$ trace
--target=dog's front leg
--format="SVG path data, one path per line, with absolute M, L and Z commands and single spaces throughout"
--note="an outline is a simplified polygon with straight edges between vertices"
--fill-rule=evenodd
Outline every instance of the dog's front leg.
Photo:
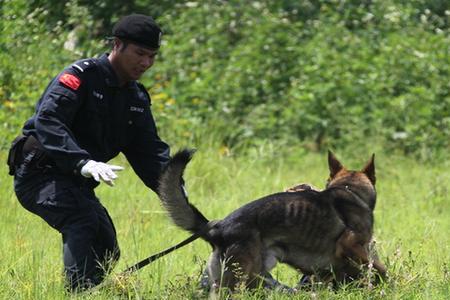
M 355 260 L 361 264 L 369 264 L 370 260 L 368 248 L 369 242 L 362 242 L 360 238 L 356 235 L 354 231 L 348 229 L 344 231 L 344 232 L 338 240 L 336 250 L 336 257 L 346 257 L 351 258 Z M 379 273 L 383 277 L 385 277 L 386 272 L 386 268 L 376 256 L 373 261 L 373 266 Z

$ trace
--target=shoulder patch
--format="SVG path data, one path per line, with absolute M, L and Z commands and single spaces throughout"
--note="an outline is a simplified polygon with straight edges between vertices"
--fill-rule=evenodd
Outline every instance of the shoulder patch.
M 85 72 L 86 70 L 95 66 L 95 61 L 92 59 L 82 59 L 84 60 L 80 60 L 74 63 L 70 66 L 78 72 Z
M 63 73 L 59 78 L 59 82 L 73 90 L 77 90 L 79 87 L 81 83 L 81 81 L 79 78 L 72 74 L 68 73 Z

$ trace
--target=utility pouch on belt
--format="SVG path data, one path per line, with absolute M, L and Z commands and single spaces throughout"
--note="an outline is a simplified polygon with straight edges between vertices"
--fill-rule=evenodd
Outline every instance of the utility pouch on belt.
M 39 141 L 33 136 L 25 136 L 21 135 L 16 138 L 13 142 L 11 148 L 9 152 L 7 161 L 9 168 L 9 174 L 14 176 L 15 172 L 15 168 L 23 162 L 27 163 L 27 168 L 40 168 L 38 169 L 50 168 L 55 165 L 51 159 L 48 156 L 45 150 Z
M 14 139 L 11 145 L 11 147 L 8 154 L 7 160 L 7 164 L 9 168 L 9 175 L 14 175 L 15 171 L 15 167 L 19 164 L 19 160 L 23 159 L 22 158 L 22 152 L 23 146 L 25 142 L 27 139 L 27 137 L 23 135 L 20 135 Z

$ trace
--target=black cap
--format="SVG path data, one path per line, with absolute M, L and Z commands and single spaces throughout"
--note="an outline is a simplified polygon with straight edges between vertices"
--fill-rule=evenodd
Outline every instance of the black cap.
M 122 18 L 122 19 L 117 22 L 113 28 L 112 33 L 114 37 L 122 38 L 138 44 L 145 47 L 149 48 L 156 49 L 160 47 L 161 39 L 162 32 L 160 28 L 153 19 L 149 16 L 144 15 L 140 14 L 132 14 Z

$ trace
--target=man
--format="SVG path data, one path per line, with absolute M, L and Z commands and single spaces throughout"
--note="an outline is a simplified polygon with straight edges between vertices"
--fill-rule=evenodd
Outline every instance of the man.
M 97 58 L 81 60 L 65 69 L 51 81 L 38 103 L 34 115 L 24 124 L 22 136 L 15 140 L 9 154 L 10 173 L 15 175 L 14 180 L 15 192 L 22 206 L 43 219 L 62 234 L 64 269 L 68 287 L 72 292 L 100 284 L 107 272 L 119 258 L 119 250 L 114 226 L 107 212 L 94 193 L 94 188 L 102 181 L 111 186 L 122 168 L 106 163 L 122 152 L 145 185 L 156 192 L 160 171 L 169 159 L 169 146 L 159 138 L 150 108 L 150 99 L 144 87 L 136 81 L 152 66 L 160 46 L 162 31 L 150 16 L 134 14 L 123 18 L 113 28 L 114 43 L 111 53 Z

